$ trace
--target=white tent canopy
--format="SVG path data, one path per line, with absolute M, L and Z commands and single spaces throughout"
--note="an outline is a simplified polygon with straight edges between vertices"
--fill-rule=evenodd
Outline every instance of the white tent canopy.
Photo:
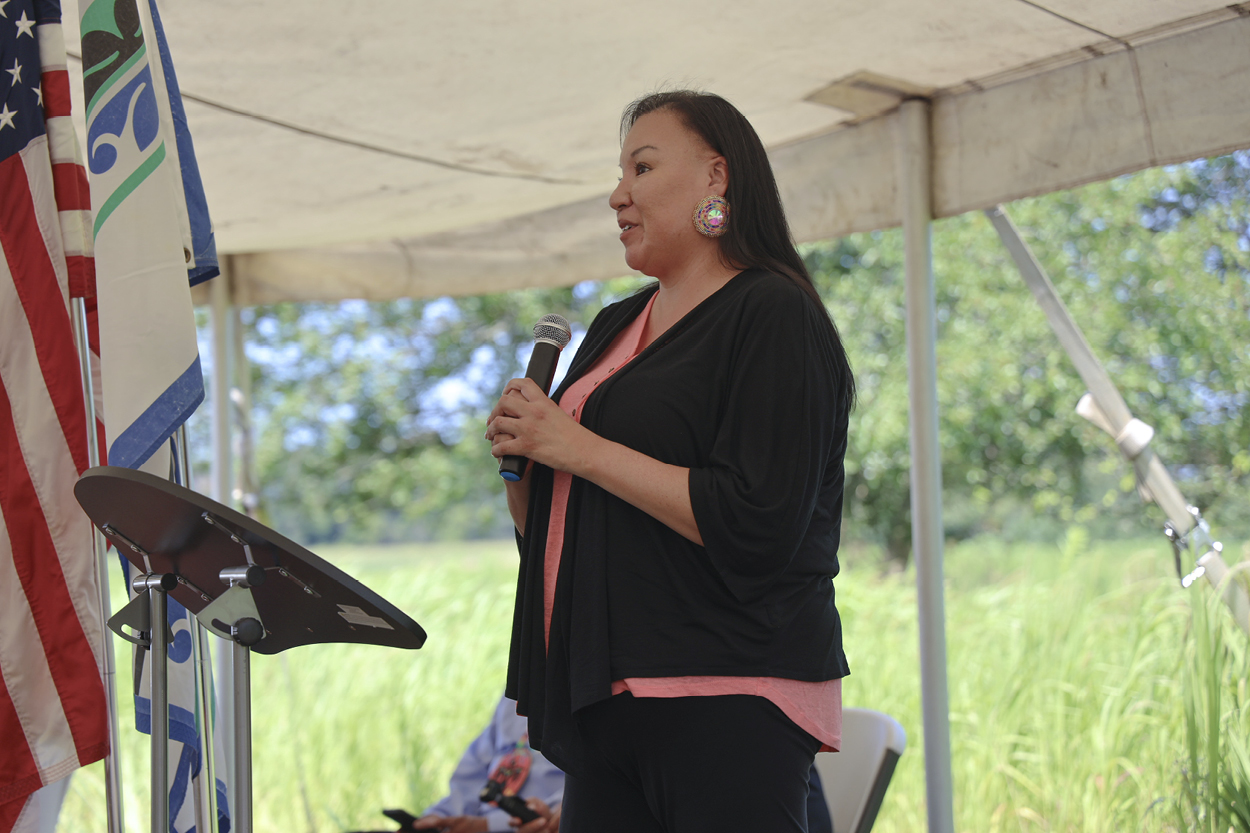
M 1051 0 L 888 0 L 809 3 L 757 0 L 702 4 L 642 0 L 625 6 L 554 0 L 542 3 L 283 0 L 171 0 L 161 3 L 222 253 L 233 253 L 232 295 L 238 303 L 472 293 L 610 277 L 626 272 L 606 198 L 618 175 L 617 119 L 624 103 L 659 86 L 699 86 L 725 95 L 746 113 L 770 148 L 796 238 L 803 242 L 900 223 L 894 149 L 899 99 L 920 96 L 932 99 L 933 214 L 947 216 L 1159 164 L 1218 154 L 1250 143 L 1250 4 L 1229 7 L 1215 0 Z

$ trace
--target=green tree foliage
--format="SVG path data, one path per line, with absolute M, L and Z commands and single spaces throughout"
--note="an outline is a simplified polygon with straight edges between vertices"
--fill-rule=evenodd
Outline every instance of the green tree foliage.
M 257 461 L 263 513 L 270 522 L 304 539 L 373 541 L 508 534 L 509 527 L 495 467 L 481 438 L 482 420 L 505 380 L 522 372 L 535 319 L 558 311 L 583 329 L 603 305 L 636 289 L 638 280 L 621 281 L 457 299 L 276 305 L 248 310 L 246 321 L 259 435 Z M 1155 445 L 1186 495 L 1218 523 L 1250 526 L 1250 158 L 1244 153 L 1129 176 L 1067 192 L 1019 201 L 1007 208 L 1137 416 L 1156 428 Z M 1018 538 L 1027 519 L 1090 523 L 1105 532 L 1163 521 L 1156 509 L 1143 513 L 1130 475 L 1108 438 L 1073 412 L 1084 387 L 988 221 L 977 212 L 934 224 L 940 424 L 947 533 L 958 538 L 987 529 Z M 847 458 L 847 536 L 880 541 L 898 565 L 907 562 L 910 537 L 910 471 L 902 242 L 894 229 L 807 246 L 803 254 L 847 344 L 860 387 Z
M 507 379 L 523 374 L 535 320 L 552 311 L 586 323 L 611 295 L 629 292 L 635 280 L 597 285 L 451 299 L 271 305 L 245 311 L 258 437 L 256 459 L 262 515 L 277 527 L 310 542 L 328 540 L 380 541 L 507 534 L 508 526 L 500 494 L 503 488 L 482 437 L 483 417 Z
M 1135 413 L 1157 430 L 1155 445 L 1190 500 L 1235 522 L 1244 522 L 1250 439 L 1250 235 L 1250 155 L 1242 154 L 1120 178 L 1073 191 L 1020 201 L 1008 209 Z M 1125 467 L 1107 438 L 1075 414 L 1074 405 L 1085 389 L 987 219 L 975 212 L 936 223 L 933 236 L 938 328 L 938 387 L 948 533 L 961 534 L 996 524 L 1008 526 L 1022 512 L 1085 522 L 1113 508 L 1141 518 Z M 906 560 L 911 536 L 902 242 L 896 230 L 858 235 L 806 248 L 805 257 L 847 343 L 860 386 L 859 406 L 853 417 L 848 463 L 849 528 L 870 531 L 899 563 Z

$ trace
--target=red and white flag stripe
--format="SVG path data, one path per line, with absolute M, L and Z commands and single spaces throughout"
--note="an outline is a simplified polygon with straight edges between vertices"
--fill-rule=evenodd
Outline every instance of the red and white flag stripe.
M 88 179 L 77 136 L 71 117 L 71 91 L 61 24 L 43 23 L 36 28 L 41 62 L 41 82 L 49 155 L 52 166 L 55 199 L 58 210 L 70 298 L 84 298 L 88 315 L 88 336 L 95 394 L 95 410 L 100 422 L 98 428 L 101 463 L 105 462 L 106 446 L 102 423 L 103 399 L 100 371 L 98 319 L 96 312 L 96 284 L 93 251 L 92 217 Z
M 64 251 L 67 263 L 70 293 L 72 297 L 93 297 L 95 293 L 94 263 L 92 257 L 92 221 L 88 181 L 71 116 L 70 84 L 61 24 L 44 23 L 37 27 L 41 66 L 41 81 L 45 121 Z
M 42 78 L 48 133 L 0 163 L 0 342 L 0 754 L 0 833 L 14 827 L 31 792 L 108 753 L 108 721 L 101 673 L 103 637 L 99 615 L 98 574 L 92 553 L 90 524 L 73 498 L 73 484 L 87 465 L 86 420 L 78 358 L 70 318 L 70 294 L 92 295 L 89 201 L 69 114 L 69 92 L 59 25 L 41 24 L 37 29 L 41 46 L 53 42 Z

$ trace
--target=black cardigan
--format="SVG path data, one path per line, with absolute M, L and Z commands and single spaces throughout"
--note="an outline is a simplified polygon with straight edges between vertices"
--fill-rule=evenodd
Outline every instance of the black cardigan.
M 563 769 L 575 768 L 581 754 L 575 712 L 609 696 L 613 679 L 700 675 L 769 676 L 820 682 L 848 675 L 832 579 L 837 573 L 847 430 L 846 379 L 841 378 L 834 332 L 823 309 L 789 278 L 748 269 L 703 302 L 590 395 L 580 423 L 600 435 L 672 465 L 688 467 L 692 509 L 705 546 L 696 545 L 658 521 L 586 480 L 573 477 L 548 647 L 544 650 L 543 569 L 554 472 L 534 464 L 516 599 L 507 688 L 529 720 L 530 743 Z M 592 324 L 554 400 L 586 371 L 642 310 L 655 290 L 654 286 L 603 310 Z

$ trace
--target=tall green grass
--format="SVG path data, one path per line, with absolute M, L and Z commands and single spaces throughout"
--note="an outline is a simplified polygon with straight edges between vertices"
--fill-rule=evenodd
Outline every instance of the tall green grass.
M 1217 833 L 1227 830 L 1250 831 L 1250 747 L 1246 744 L 1250 729 L 1250 712 L 1247 708 L 1247 662 L 1246 637 L 1235 628 L 1215 592 L 1206 591 L 1192 602 L 1192 639 L 1185 654 L 1184 695 L 1183 699 L 1186 755 L 1182 770 L 1181 797 L 1176 806 L 1178 824 L 1189 829 Z
M 981 538 L 948 546 L 946 612 L 956 825 L 962 831 L 1066 830 L 1079 831 L 1187 829 L 1181 808 L 1186 772 L 1192 770 L 1182 683 L 1190 637 L 1190 601 L 1201 589 L 1180 590 L 1165 541 L 1090 543 L 1078 528 L 1056 545 L 1010 543 Z M 440 795 L 459 754 L 488 718 L 503 686 L 516 566 L 511 542 L 379 548 L 324 548 L 319 552 L 412 615 L 431 633 L 427 647 L 412 653 L 357 646 L 313 646 L 254 660 L 254 707 L 256 830 L 325 832 L 385 827 L 379 808 L 402 805 L 416 812 Z M 844 684 L 844 704 L 878 709 L 894 715 L 907 730 L 909 742 L 877 822 L 876 831 L 915 831 L 926 825 L 914 574 L 879 575 L 875 551 L 850 546 L 837 586 L 852 674 Z M 76 775 L 59 829 L 104 830 L 102 772 L 98 764 Z M 127 814 L 132 831 L 146 826 L 146 737 L 127 731 L 124 738 Z
M 1168 828 L 1182 750 L 1179 673 L 1187 610 L 1179 585 L 1166 574 L 1169 561 L 1164 545 L 1089 543 L 1078 531 L 1063 546 L 1009 545 L 982 540 L 951 547 L 947 555 L 947 645 L 956 828 L 968 831 L 1060 830 L 1071 831 L 1151 830 Z M 853 671 L 844 686 L 844 703 L 880 709 L 897 717 L 908 731 L 910 748 L 901 760 L 876 828 L 881 832 L 925 829 L 924 770 L 913 577 L 908 575 L 875 580 L 843 580 L 840 599 Z

